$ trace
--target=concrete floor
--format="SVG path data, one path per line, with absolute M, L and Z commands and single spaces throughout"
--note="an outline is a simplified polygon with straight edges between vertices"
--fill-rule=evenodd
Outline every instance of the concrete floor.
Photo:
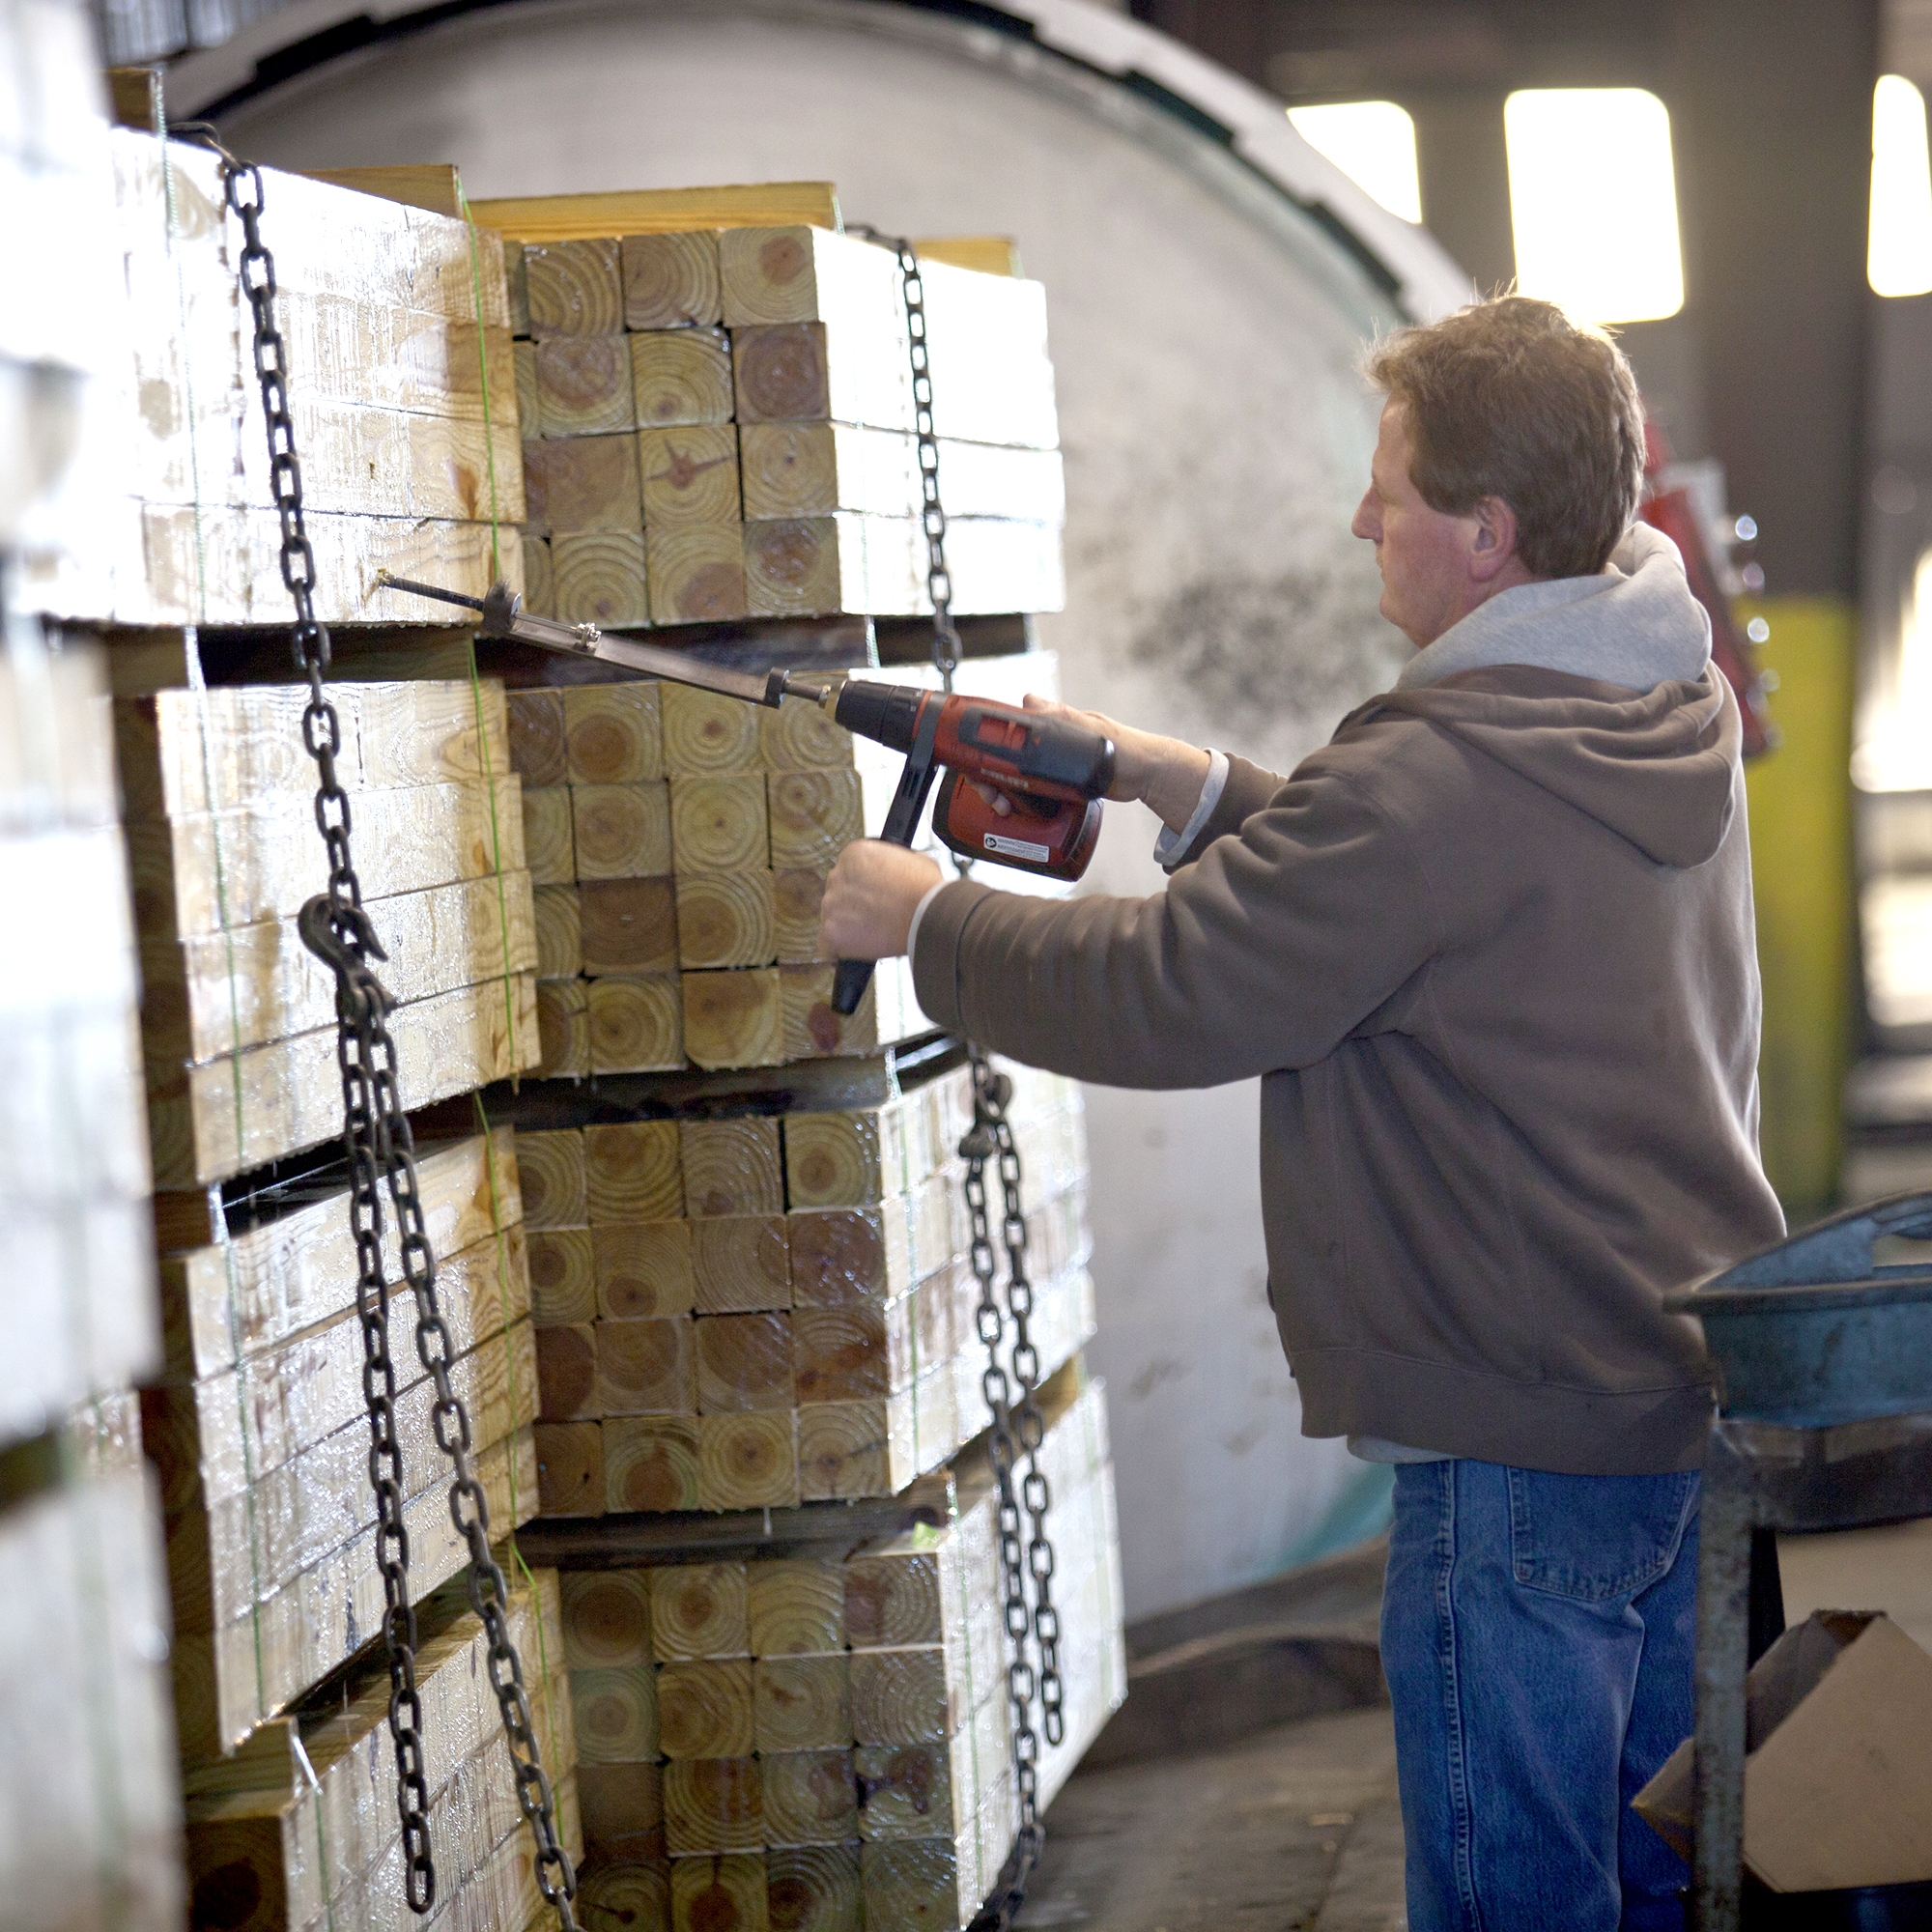
M 1085 1770 L 1069 1780 L 1047 1815 L 1047 1844 L 1018 1927 L 1088 1927 L 1106 1932 L 1401 1932 L 1406 1924 L 1403 1893 L 1403 1835 L 1396 1797 L 1393 1736 L 1387 1708 L 1372 1708 L 1285 1723 L 1213 1751 Z
M 1387 1708 L 1377 1706 L 1285 1721 L 1209 1749 L 1172 1750 L 1088 1766 L 1069 1781 L 1047 1815 L 1048 1842 L 1018 1926 L 1032 1932 L 1077 1926 L 1096 1932 L 1403 1932 L 1403 1833 L 1395 1791 L 1393 1738 Z M 1256 1686 L 1227 1671 L 1222 1640 L 1240 1639 L 1284 1679 L 1288 1694 L 1327 1693 L 1298 1659 L 1302 1637 L 1346 1635 L 1370 1645 L 1380 1552 L 1372 1548 L 1146 1628 L 1133 1669 L 1157 1677 L 1197 1650 L 1217 1650 L 1231 1699 L 1256 1707 Z M 1885 1608 L 1916 1638 L 1932 1649 L 1932 1521 L 1830 1536 L 1780 1539 L 1787 1614 L 1794 1623 L 1818 1606 Z M 1216 1694 L 1211 1669 L 1182 1698 L 1199 1725 Z

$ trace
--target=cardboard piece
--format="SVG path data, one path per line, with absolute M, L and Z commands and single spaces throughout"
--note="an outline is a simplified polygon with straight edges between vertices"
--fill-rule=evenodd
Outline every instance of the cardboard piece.
M 1932 1881 L 1932 1658 L 1882 1613 L 1821 1611 L 1783 1634 L 1752 1669 L 1747 1682 L 1747 1749 L 1744 1839 L 1745 1866 L 1767 1888 L 1784 1893 Z M 1633 1802 L 1634 1810 L 1688 1861 L 1692 1854 L 1694 1740 L 1687 1739 Z

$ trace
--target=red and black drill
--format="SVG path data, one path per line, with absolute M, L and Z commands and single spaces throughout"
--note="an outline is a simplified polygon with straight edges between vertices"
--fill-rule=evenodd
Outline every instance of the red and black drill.
M 935 780 L 945 770 L 932 819 L 940 839 L 955 853 L 1070 882 L 1083 875 L 1098 838 L 1104 797 L 1114 778 L 1115 747 L 1108 737 L 1079 725 L 986 699 L 852 678 L 844 671 L 742 671 L 710 664 L 689 653 L 523 612 L 520 598 L 500 582 L 479 599 L 380 572 L 378 580 L 390 588 L 463 606 L 481 612 L 480 634 L 609 662 L 773 708 L 788 696 L 815 702 L 844 727 L 905 754 L 905 763 L 880 837 L 909 847 Z M 842 1016 L 854 1013 L 872 975 L 873 962 L 843 960 L 836 970 L 832 1008 Z M 997 794 L 1010 809 L 1003 813 L 986 794 Z

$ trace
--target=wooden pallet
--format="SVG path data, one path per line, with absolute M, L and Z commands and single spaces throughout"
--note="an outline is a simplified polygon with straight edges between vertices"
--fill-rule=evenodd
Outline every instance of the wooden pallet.
M 526 513 L 509 312 L 499 238 L 448 215 L 321 180 L 264 169 L 263 238 L 272 253 L 321 620 L 329 623 L 419 622 L 421 612 L 377 584 L 383 567 L 480 594 L 497 574 L 522 588 L 521 549 L 513 531 Z M 284 623 L 290 620 L 249 322 L 237 278 L 241 227 L 223 209 L 217 159 L 188 143 L 119 128 L 107 139 L 114 223 L 101 256 L 121 270 L 108 299 L 121 303 L 93 455 L 85 473 L 86 538 L 61 558 L 29 558 L 16 596 L 55 615 L 143 625 Z
M 332 976 L 300 944 L 295 919 L 319 883 L 321 845 L 314 824 L 312 764 L 302 747 L 300 687 L 249 685 L 117 699 L 113 708 L 133 860 L 144 977 L 143 1034 L 155 1178 L 164 1189 L 206 1184 L 323 1143 L 341 1131 Z M 536 942 L 519 782 L 508 770 L 507 723 L 500 686 L 487 680 L 348 684 L 333 692 L 344 733 L 337 777 L 348 794 L 368 910 L 389 957 L 378 969 L 398 1007 L 392 1019 L 406 1105 L 419 1106 L 517 1072 L 537 1059 Z
M 575 1701 L 586 1854 L 583 1903 L 646 1932 L 690 1923 L 808 1923 L 837 1932 L 907 1926 L 963 1927 L 992 1887 L 1017 1829 L 992 1475 L 977 1454 L 958 1465 L 956 1513 L 948 1523 L 865 1540 L 802 1542 L 746 1561 L 655 1546 L 631 1564 L 607 1551 L 599 1568 L 563 1573 L 564 1641 Z M 1049 1799 L 1125 1692 L 1119 1575 L 1103 1391 L 1074 1363 L 1044 1388 L 1041 1466 L 1051 1488 L 1067 1730 L 1062 1744 L 1042 1750 L 1041 1791 Z
M 732 192 L 716 204 L 688 196 L 571 197 L 482 206 L 478 218 L 505 223 L 509 253 L 526 511 L 522 558 L 530 609 L 609 628 L 850 612 L 911 615 L 929 611 L 904 303 L 895 257 L 838 229 L 824 208 L 784 225 L 730 226 Z M 985 273 L 933 257 L 924 274 L 955 613 L 1053 610 L 1065 601 L 1060 537 L 1065 506 L 1042 290 L 1008 272 Z M 587 219 L 639 222 L 639 228 L 594 237 L 582 232 Z
M 243 1923 L 253 1932 L 296 1932 L 333 1925 L 399 1932 L 417 1922 L 406 1905 L 391 1747 L 387 1734 L 389 1682 L 380 1655 L 330 1696 L 260 1727 L 237 1755 L 191 1771 L 187 1776 L 185 1837 L 194 1923 Z M 521 1821 L 498 1708 L 490 1688 L 487 1640 L 459 1581 L 443 1586 L 419 1608 L 416 1662 L 431 1844 L 437 1871 L 436 1918 L 464 1926 L 524 1926 L 538 1909 L 528 1833 Z M 559 1838 L 575 1860 L 582 1857 L 575 1773 L 576 1752 L 555 1572 L 538 1568 L 525 1584 L 505 1546 L 500 1554 L 511 1579 L 509 1630 L 524 1663 L 533 1725 L 554 1796 Z
M 980 1350 L 956 1148 L 970 1118 L 966 1076 L 959 1072 L 876 1108 L 719 1120 L 641 1121 L 519 1135 L 542 1400 L 538 1437 L 545 1515 L 742 1509 L 891 1494 L 946 1461 L 983 1425 Z M 1026 1175 L 1037 1307 L 1033 1338 L 1048 1370 L 1066 1360 L 1094 1330 L 1082 1119 L 1071 1083 L 1023 1074 L 1011 1118 Z

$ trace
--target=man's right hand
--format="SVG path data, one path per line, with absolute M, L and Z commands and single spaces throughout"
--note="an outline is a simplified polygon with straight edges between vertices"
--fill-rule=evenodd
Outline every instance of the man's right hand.
M 1141 731 L 1096 712 L 1080 710 L 1027 693 L 1024 707 L 1107 735 L 1116 747 L 1115 781 L 1107 796 L 1115 800 L 1145 802 L 1172 831 L 1185 827 L 1199 801 L 1210 768 L 1209 753 L 1179 740 Z

